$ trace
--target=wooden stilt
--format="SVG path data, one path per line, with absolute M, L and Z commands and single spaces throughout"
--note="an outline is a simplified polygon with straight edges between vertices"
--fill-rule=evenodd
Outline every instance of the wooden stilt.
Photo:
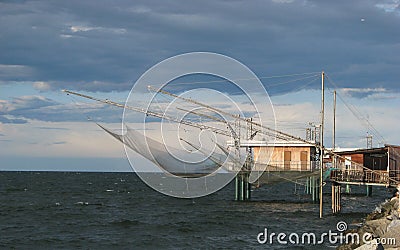
M 333 214 L 339 213 L 341 210 L 341 187 L 339 183 L 333 182 L 332 183 L 332 210 Z
M 310 180 L 311 187 L 311 191 L 312 201 L 315 202 L 315 180 L 314 182 L 315 177 L 311 177 L 311 182 Z
M 350 194 L 351 193 L 351 189 L 349 184 L 346 184 L 346 188 L 345 192 L 346 194 Z
M 366 194 L 368 197 L 372 196 L 372 186 L 371 185 L 367 185 L 366 188 Z
M 247 172 L 240 172 L 235 178 L 235 200 L 240 201 L 245 201 L 250 199 L 251 197 L 251 185 L 249 182 L 249 173 Z
M 313 203 L 314 202 L 318 202 L 320 197 L 320 192 L 319 181 L 320 183 L 319 179 L 314 176 L 310 177 L 310 191 Z
M 305 192 L 307 194 L 309 194 L 309 178 L 306 178 L 305 187 L 304 193 Z
M 236 175 L 235 180 L 235 200 L 238 201 L 239 199 L 239 188 L 240 190 L 239 185 L 239 177 L 240 176 Z

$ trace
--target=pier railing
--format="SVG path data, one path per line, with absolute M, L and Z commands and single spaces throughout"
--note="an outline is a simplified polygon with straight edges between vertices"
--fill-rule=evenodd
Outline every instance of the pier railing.
M 388 171 L 384 171 L 362 170 L 344 170 L 338 169 L 340 170 L 335 170 L 331 172 L 331 180 L 336 182 L 343 183 L 354 183 L 365 184 L 386 185 L 391 185 L 391 180 L 390 180 Z
M 317 169 L 319 169 L 319 161 L 286 161 L 288 162 L 282 161 L 271 161 L 267 164 L 266 169 L 268 171 L 313 171 Z M 265 167 L 265 163 L 254 162 L 255 166 L 254 166 L 253 170 L 261 169 L 261 168 Z
M 398 185 L 396 184 L 400 183 L 400 170 L 391 170 L 390 172 L 389 170 L 390 184 L 393 186 Z

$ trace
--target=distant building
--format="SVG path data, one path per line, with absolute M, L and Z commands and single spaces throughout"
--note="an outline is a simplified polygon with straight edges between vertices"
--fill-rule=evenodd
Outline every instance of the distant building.
M 340 157 L 337 158 L 334 167 L 338 169 L 332 172 L 332 180 L 339 182 L 364 184 L 391 185 L 393 180 L 400 181 L 400 146 L 386 144 L 385 147 L 365 149 L 360 149 L 336 152 Z

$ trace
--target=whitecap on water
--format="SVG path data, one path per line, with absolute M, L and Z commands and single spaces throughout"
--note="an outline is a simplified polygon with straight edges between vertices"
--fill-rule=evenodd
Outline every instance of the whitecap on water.
M 77 205 L 89 205 L 89 202 L 80 202 L 82 201 L 75 203 Z

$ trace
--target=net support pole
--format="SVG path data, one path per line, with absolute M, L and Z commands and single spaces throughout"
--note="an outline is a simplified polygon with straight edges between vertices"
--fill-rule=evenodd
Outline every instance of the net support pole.
M 321 76 L 322 80 L 321 81 L 322 87 L 321 106 L 321 129 L 320 134 L 321 132 L 320 141 L 320 173 L 319 192 L 319 206 L 320 204 L 319 213 L 319 217 L 322 218 L 323 216 L 323 168 L 324 148 L 324 73 L 322 70 Z

